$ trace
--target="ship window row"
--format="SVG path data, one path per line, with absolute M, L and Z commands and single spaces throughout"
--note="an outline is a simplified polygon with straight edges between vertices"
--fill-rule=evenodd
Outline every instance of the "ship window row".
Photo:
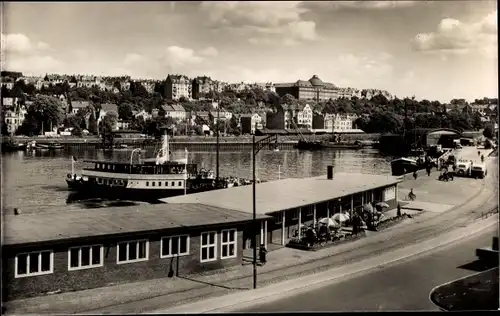
M 140 165 L 118 164 L 116 165 L 100 163 L 95 163 L 95 170 L 111 172 L 123 173 L 140 174 L 181 174 L 185 172 L 187 166 L 187 174 L 196 174 L 197 172 L 196 164 L 178 165 Z
M 160 187 L 162 186 L 162 182 L 160 181 L 146 181 L 146 186 L 150 186 L 155 187 L 156 185 Z M 171 187 L 175 186 L 175 181 L 171 181 L 170 184 Z M 164 186 L 168 186 L 169 182 L 167 181 L 165 181 L 164 184 Z M 182 181 L 178 181 L 178 186 L 182 186 Z
M 97 178 L 96 180 L 98 184 L 111 185 L 124 185 L 125 183 L 125 181 L 124 180 L 116 179 L 109 179 Z
M 217 260 L 217 254 L 220 250 L 220 259 L 228 259 L 237 257 L 237 229 L 228 229 L 220 231 L 220 235 L 217 231 L 203 232 L 200 236 L 200 262 L 208 262 Z M 53 250 L 44 250 L 17 254 L 15 258 L 15 278 L 44 275 L 53 273 L 54 269 L 54 254 Z M 68 271 L 72 271 L 102 267 L 104 266 L 104 245 L 87 245 L 89 246 L 74 247 L 68 248 Z M 149 239 L 138 240 L 119 242 L 117 246 L 116 264 L 124 264 L 145 261 L 149 260 Z M 190 255 L 190 235 L 179 235 L 175 236 L 162 237 L 160 240 L 160 259 Z

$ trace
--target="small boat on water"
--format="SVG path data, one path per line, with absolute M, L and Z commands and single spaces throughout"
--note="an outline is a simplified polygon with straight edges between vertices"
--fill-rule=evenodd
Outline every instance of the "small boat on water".
M 294 148 L 301 150 L 320 150 L 324 148 L 324 146 L 322 142 L 320 141 L 315 141 L 299 140 L 297 144 L 295 144 Z
M 417 161 L 413 159 L 404 157 L 400 157 L 402 158 L 398 158 L 391 161 L 391 171 L 393 176 L 399 176 L 419 170 L 419 167 Z
M 363 144 L 357 141 L 353 142 L 355 143 L 344 143 L 324 142 L 323 144 L 324 148 L 344 149 L 361 149 L 365 146 Z
M 61 144 L 57 142 L 53 142 L 49 143 L 36 143 L 35 145 L 35 149 L 42 150 L 60 150 L 64 148 L 65 147 Z

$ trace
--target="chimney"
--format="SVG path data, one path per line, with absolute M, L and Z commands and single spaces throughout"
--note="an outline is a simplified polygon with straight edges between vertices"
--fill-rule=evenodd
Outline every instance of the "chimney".
M 328 165 L 327 168 L 327 178 L 328 180 L 332 180 L 333 178 L 334 166 L 330 165 Z

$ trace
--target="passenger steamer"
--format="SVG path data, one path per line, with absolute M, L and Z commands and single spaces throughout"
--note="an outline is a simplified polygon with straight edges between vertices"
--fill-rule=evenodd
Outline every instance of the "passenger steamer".
M 103 161 L 83 161 L 93 164 L 93 168 L 84 168 L 80 177 L 74 173 L 74 165 L 75 159 L 72 160 L 72 173 L 68 175 L 66 181 L 70 189 L 82 194 L 110 198 L 110 197 L 123 199 L 148 201 L 166 197 L 218 189 L 221 185 L 217 183 L 213 171 L 197 170 L 197 165 L 187 161 L 187 149 L 185 158 L 180 160 L 170 160 L 170 154 L 167 136 L 164 136 L 162 148 L 158 152 L 156 158 L 152 158 L 141 160 L 137 163 L 133 163 L 133 157 L 135 150 L 131 152 L 130 163 Z

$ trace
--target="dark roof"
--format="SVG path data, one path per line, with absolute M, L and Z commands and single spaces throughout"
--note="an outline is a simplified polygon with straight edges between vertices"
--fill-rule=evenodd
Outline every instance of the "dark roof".
M 324 85 L 322 80 L 316 75 L 312 75 L 314 76 L 310 78 L 309 81 L 313 86 L 322 86 Z
M 333 179 L 329 180 L 324 176 L 308 178 L 292 178 L 261 183 L 256 185 L 256 208 L 258 214 L 269 214 L 273 212 L 305 206 L 351 195 L 360 192 L 402 182 L 402 180 L 393 176 L 346 173 L 335 173 Z M 167 203 L 198 203 L 237 210 L 252 214 L 252 186 L 239 186 L 230 188 L 161 199 Z
M 184 227 L 198 227 L 210 225 L 237 223 L 252 220 L 251 214 L 219 207 L 199 204 L 160 204 L 143 206 L 115 207 L 92 210 L 70 211 L 48 213 L 9 215 L 4 215 L 4 245 L 13 245 L 90 237 L 143 232 Z M 259 216 L 260 220 L 268 217 Z
M 171 112 L 178 111 L 185 112 L 185 110 L 183 106 L 179 104 L 165 104 L 161 107 L 167 112 Z

